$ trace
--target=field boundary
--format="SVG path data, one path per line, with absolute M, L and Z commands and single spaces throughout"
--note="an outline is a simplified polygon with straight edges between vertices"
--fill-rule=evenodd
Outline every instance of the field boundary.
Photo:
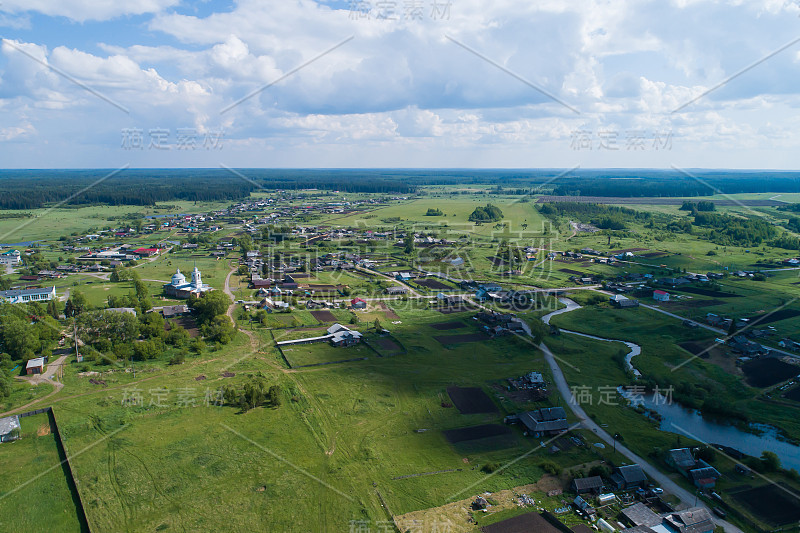
M 360 357 L 362 358 L 357 358 L 341 360 L 309 364 L 305 365 L 299 365 L 293 368 L 304 368 L 324 366 L 328 365 L 361 361 L 368 360 L 368 357 Z
M 67 467 L 62 469 L 66 475 L 68 487 L 76 507 L 78 518 L 82 532 L 90 533 L 91 532 L 84 506 L 79 493 L 74 473 L 64 446 L 53 408 L 50 406 L 19 414 L 18 417 L 23 418 L 46 413 L 51 426 L 52 432 L 56 441 L 59 458 L 61 461 L 61 465 Z
M 271 337 L 272 335 L 273 342 L 275 342 L 275 346 L 278 350 L 282 358 L 286 364 L 289 369 L 293 369 L 293 367 L 286 356 L 285 355 L 281 347 L 277 342 L 275 339 L 274 332 L 270 331 Z

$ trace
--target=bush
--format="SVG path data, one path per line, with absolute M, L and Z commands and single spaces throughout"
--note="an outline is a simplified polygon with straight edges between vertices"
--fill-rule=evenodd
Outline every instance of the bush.
M 539 464 L 540 468 L 547 473 L 553 475 L 559 475 L 561 472 L 561 467 L 555 463 L 551 461 L 544 461 Z
M 488 462 L 481 467 L 481 471 L 488 474 L 494 473 L 499 467 L 499 464 L 495 462 Z

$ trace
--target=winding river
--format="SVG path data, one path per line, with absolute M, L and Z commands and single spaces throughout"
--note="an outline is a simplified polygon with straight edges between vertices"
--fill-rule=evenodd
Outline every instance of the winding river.
M 620 389 L 620 393 L 623 397 L 660 414 L 662 418 L 659 429 L 687 436 L 699 441 L 731 447 L 748 455 L 759 457 L 763 451 L 772 451 L 778 455 L 784 468 L 793 468 L 800 471 L 800 446 L 780 440 L 777 429 L 767 425 L 755 424 L 751 426 L 757 433 L 746 432 L 733 425 L 721 423 L 706 419 L 696 410 L 687 409 L 675 403 L 669 402 L 662 397 L 654 397 L 648 394 L 635 397 Z M 570 334 L 601 341 L 624 343 L 630 350 L 625 359 L 628 367 L 638 378 L 642 374 L 632 366 L 632 358 L 641 353 L 641 347 L 633 342 L 615 339 L 610 339 L 568 330 L 560 329 L 561 333 Z M 566 307 L 545 315 L 542 319 L 544 323 L 549 324 L 551 317 L 582 308 L 579 304 L 568 298 L 558 298 Z

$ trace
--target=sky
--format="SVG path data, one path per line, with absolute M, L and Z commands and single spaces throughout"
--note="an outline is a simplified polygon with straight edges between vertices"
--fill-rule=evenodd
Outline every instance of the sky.
M 800 0 L 383 0 L 361 1 L 319 0 L 136 0 L 1 0 L 0 5 L 0 168 L 240 167 L 351 168 L 709 168 L 800 169 Z

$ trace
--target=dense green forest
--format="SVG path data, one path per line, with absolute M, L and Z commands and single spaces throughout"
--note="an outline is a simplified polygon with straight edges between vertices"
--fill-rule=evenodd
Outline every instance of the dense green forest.
M 0 171 L 0 209 L 35 209 L 61 203 L 65 205 L 153 205 L 157 202 L 180 200 L 197 201 L 228 201 L 246 198 L 255 190 L 292 190 L 312 188 L 350 192 L 411 194 L 416 188 L 400 180 L 379 179 L 373 176 L 330 175 L 313 173 L 298 175 L 293 171 L 277 174 L 273 171 L 257 170 L 240 171 L 244 178 L 224 169 L 185 169 L 163 170 L 126 169 L 118 172 L 103 170 L 49 171 Z
M 561 203 L 545 203 L 538 206 L 539 212 L 548 217 L 564 217 L 573 218 L 577 221 L 588 222 L 601 229 L 618 230 L 626 229 L 626 222 L 635 221 L 646 222 L 652 219 L 652 214 L 623 207 L 590 203 L 568 202 Z
M 800 192 L 800 174 L 793 172 L 715 172 L 707 171 L 697 172 L 695 176 L 688 176 L 679 172 L 641 171 L 613 172 L 588 171 L 578 174 L 582 177 L 567 177 L 560 179 L 553 191 L 553 195 L 574 196 L 624 197 L 693 197 L 726 194 L 773 192 Z
M 708 236 L 710 241 L 723 246 L 735 245 L 740 246 L 756 246 L 777 236 L 777 229 L 760 218 L 744 218 L 721 214 L 695 212 L 694 225 L 712 229 Z
M 113 172 L 108 169 L 89 170 L 0 170 L 0 209 L 33 209 L 61 202 L 71 205 L 103 204 L 118 205 L 146 205 L 173 200 L 207 201 L 240 199 L 257 189 L 274 190 L 315 189 L 356 193 L 415 194 L 420 186 L 479 184 L 492 186 L 486 193 L 490 195 L 524 195 L 542 193 L 570 196 L 669 197 L 693 197 L 721 194 L 765 192 L 800 192 L 800 172 L 697 171 L 695 178 L 676 171 L 646 170 L 573 170 L 566 173 L 559 169 L 536 170 L 479 170 L 307 169 L 238 169 L 235 173 L 225 169 L 125 169 Z M 797 211 L 800 207 L 786 206 L 786 210 Z M 551 185 L 557 177 L 557 185 Z

